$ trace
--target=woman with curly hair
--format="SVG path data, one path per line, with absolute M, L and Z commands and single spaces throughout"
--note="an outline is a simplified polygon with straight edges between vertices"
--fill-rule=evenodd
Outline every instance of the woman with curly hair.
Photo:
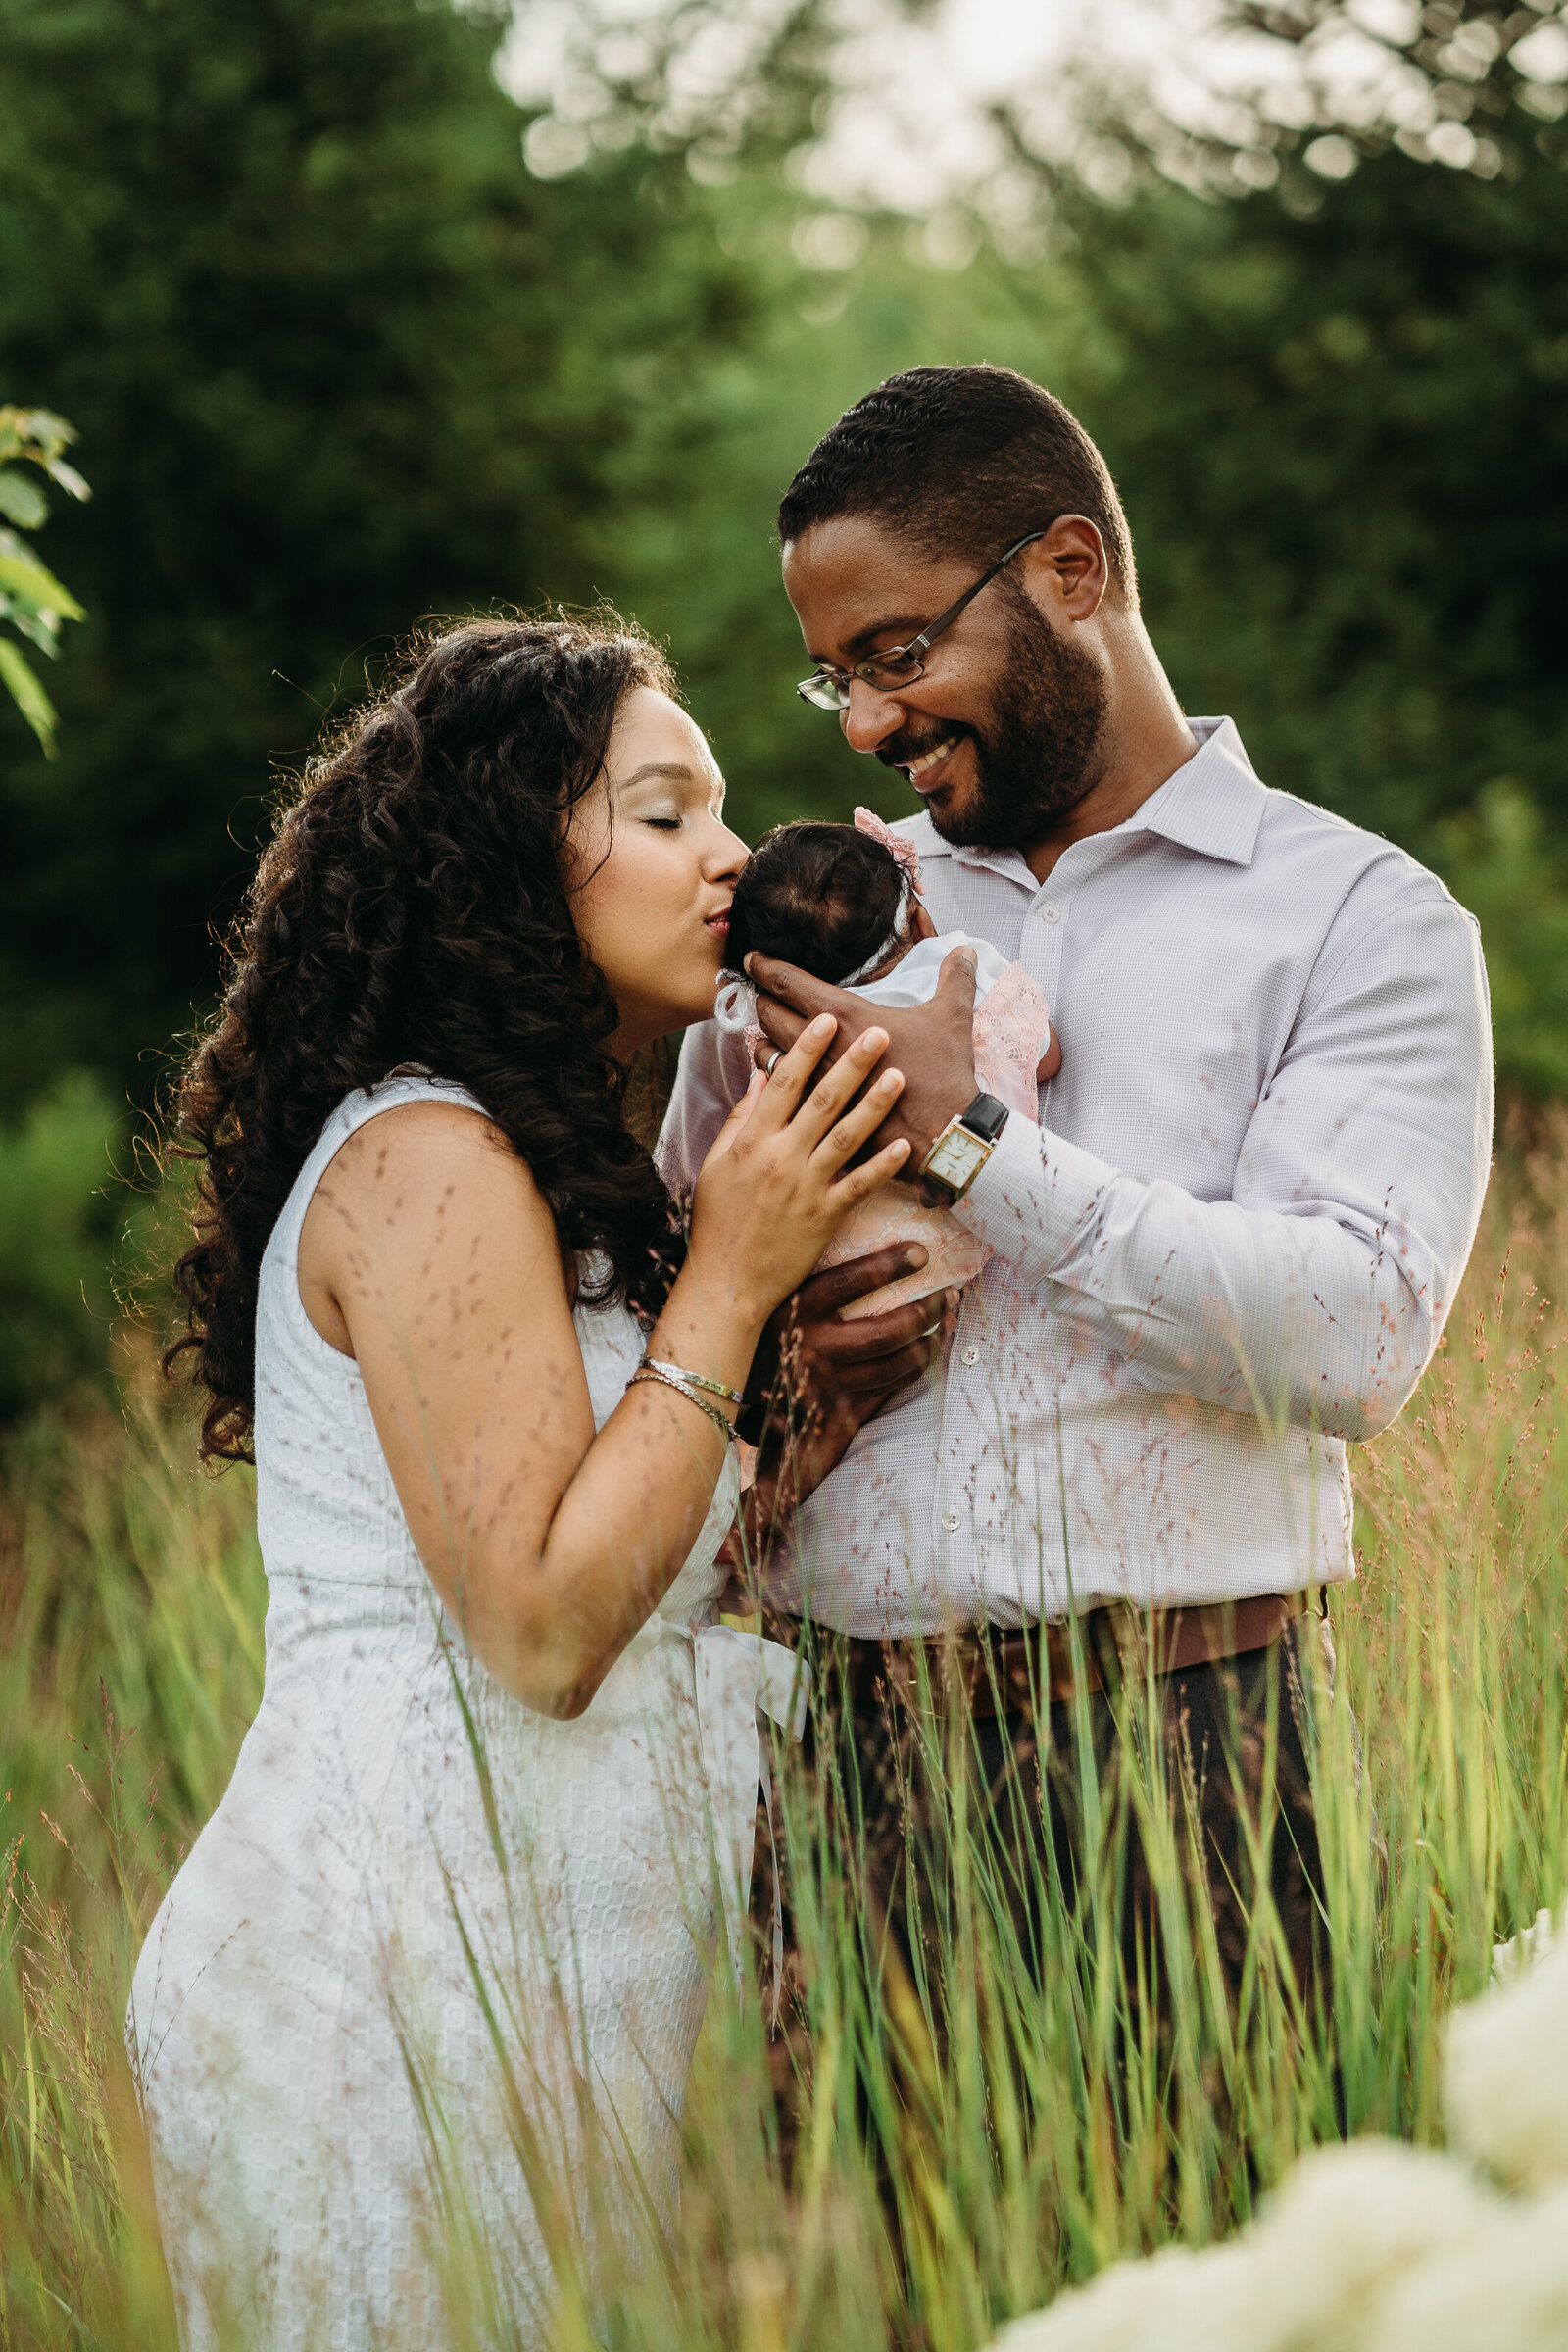
M 765 1321 L 818 1260 L 843 1216 L 895 1174 L 904 1144 L 853 1164 L 901 1089 L 874 1030 L 812 1085 L 833 1023 L 820 1023 L 751 1089 L 701 1169 L 684 1250 L 654 1165 L 623 1116 L 627 1061 L 637 1049 L 710 1013 L 742 844 L 721 822 L 723 782 L 656 648 L 619 623 L 478 621 L 436 637 L 304 780 L 257 872 L 222 1010 L 184 1078 L 180 1128 L 201 1164 L 195 1237 L 178 1269 L 191 1328 L 178 1346 L 205 1391 L 204 1456 L 254 1459 L 269 1601 L 265 1695 L 224 1797 L 172 1885 L 140 1958 L 129 2014 L 166 2244 L 187 2343 L 351 2347 L 539 2340 L 564 2272 L 589 2293 L 672 2207 L 682 2095 L 722 1917 L 744 1906 L 759 1775 L 758 1705 L 787 1721 L 799 1700 L 785 1653 L 711 1621 L 737 1492 L 731 1426 Z

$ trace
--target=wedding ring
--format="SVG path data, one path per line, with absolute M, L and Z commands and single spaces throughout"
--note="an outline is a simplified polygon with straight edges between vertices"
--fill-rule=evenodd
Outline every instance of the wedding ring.
M 764 1075 L 770 1078 L 776 1065 L 783 1055 L 783 1049 L 775 1048 L 764 1065 Z

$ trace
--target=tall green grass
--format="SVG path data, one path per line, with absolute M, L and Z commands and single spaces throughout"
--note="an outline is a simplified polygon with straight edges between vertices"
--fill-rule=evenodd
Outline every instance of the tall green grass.
M 1560 1129 L 1499 1180 L 1446 1341 L 1409 1412 L 1358 1464 L 1360 1581 L 1333 1596 L 1339 1677 L 1317 1694 L 1320 1810 L 1334 1950 L 1333 2013 L 1303 2016 L 1264 1910 L 1239 2008 L 1228 2005 L 1159 1775 L 1157 1743 L 1103 1819 L 1100 1860 L 1080 1897 L 1041 1887 L 1038 1952 L 1020 1951 L 1001 1855 L 974 1801 L 961 1732 L 942 1731 L 956 1870 L 928 1983 L 885 1965 L 854 1888 L 855 1789 L 813 1806 L 784 1762 L 811 2028 L 790 2176 L 781 2164 L 760 2002 L 738 2016 L 721 1968 L 688 2100 L 683 2206 L 675 2241 L 636 2272 L 566 2298 L 561 2344 L 860 2352 L 885 2342 L 967 2352 L 997 2326 L 1125 2251 L 1225 2234 L 1308 2144 L 1348 2127 L 1434 2140 L 1444 2015 L 1487 1981 L 1493 1943 L 1559 1897 L 1568 1872 L 1568 1617 L 1563 1591 L 1568 1348 L 1568 1129 Z M 127 1382 L 124 1414 L 36 1425 L 12 1444 L 0 1502 L 0 1790 L 8 1878 L 0 1936 L 0 2342 L 17 2347 L 163 2347 L 174 2342 L 120 2027 L 132 1954 L 169 1875 L 219 1795 L 260 1690 L 263 1592 L 247 1473 L 198 1477 L 188 1435 L 142 1375 Z M 1151 2032 L 1113 1932 L 1114 1853 L 1138 1812 L 1163 1854 L 1158 1892 L 1177 1968 L 1165 2033 Z

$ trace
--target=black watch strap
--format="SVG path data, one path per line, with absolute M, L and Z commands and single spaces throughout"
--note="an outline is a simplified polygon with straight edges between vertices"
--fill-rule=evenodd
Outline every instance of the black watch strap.
M 994 1145 L 1007 1120 L 1008 1112 L 1006 1105 L 990 1094 L 981 1091 L 960 1115 L 960 1124 L 988 1145 Z

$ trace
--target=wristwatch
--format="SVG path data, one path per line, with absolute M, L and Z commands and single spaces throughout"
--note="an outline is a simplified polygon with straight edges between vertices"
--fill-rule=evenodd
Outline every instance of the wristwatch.
M 941 1193 L 943 1206 L 961 1199 L 986 1163 L 1009 1116 L 1005 1104 L 984 1092 L 978 1094 L 963 1112 L 955 1116 L 935 1139 L 920 1166 L 919 1175 Z

